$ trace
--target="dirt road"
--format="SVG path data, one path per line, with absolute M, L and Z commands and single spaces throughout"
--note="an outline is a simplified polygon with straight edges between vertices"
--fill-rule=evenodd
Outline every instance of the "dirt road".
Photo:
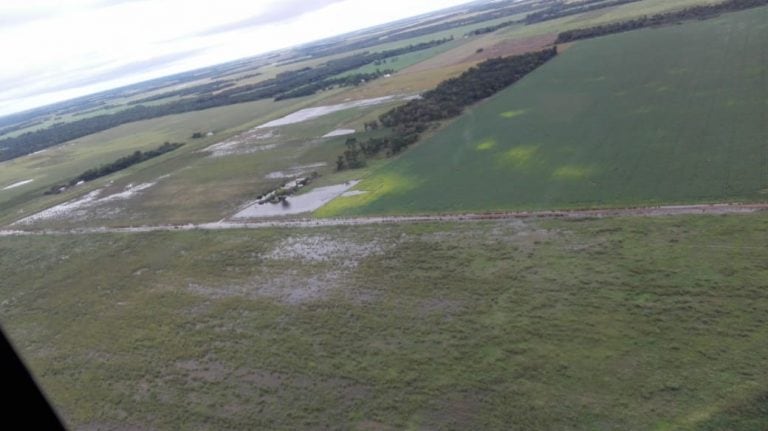
M 741 214 L 768 211 L 768 202 L 759 204 L 721 204 L 687 205 L 585 210 L 568 210 L 501 212 L 439 215 L 393 216 L 315 219 L 316 218 L 294 219 L 262 219 L 251 221 L 234 221 L 224 220 L 217 222 L 197 224 L 114 227 L 89 227 L 63 230 L 45 229 L 8 229 L 0 230 L 0 236 L 35 235 L 60 235 L 110 233 L 131 233 L 165 231 L 244 229 L 299 227 L 303 228 L 337 226 L 349 226 L 400 223 L 439 222 L 466 222 L 492 220 L 554 218 L 570 219 L 636 216 L 649 217 L 699 214 L 712 215 Z

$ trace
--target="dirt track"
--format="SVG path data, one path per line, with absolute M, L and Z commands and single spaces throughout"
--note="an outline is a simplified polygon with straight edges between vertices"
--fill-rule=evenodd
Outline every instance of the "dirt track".
M 304 219 L 264 219 L 252 221 L 230 221 L 224 220 L 217 222 L 198 224 L 119 227 L 92 227 L 62 230 L 31 230 L 12 229 L 0 230 L 0 237 L 5 236 L 59 234 L 57 235 L 76 234 L 150 232 L 159 231 L 199 230 L 252 229 L 263 228 L 349 226 L 400 223 L 439 222 L 465 222 L 491 220 L 550 218 L 572 219 L 634 216 L 649 217 L 698 214 L 711 215 L 741 214 L 768 211 L 768 202 L 759 204 L 720 204 L 686 205 L 586 210 L 532 211 L 478 213 L 443 215 L 359 217 L 354 218 Z

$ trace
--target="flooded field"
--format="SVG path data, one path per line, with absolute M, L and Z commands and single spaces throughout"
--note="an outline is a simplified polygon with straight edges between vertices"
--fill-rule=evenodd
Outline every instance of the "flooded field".
M 89 217 L 107 217 L 120 211 L 114 208 L 108 207 L 104 204 L 106 204 L 129 199 L 142 191 L 154 186 L 155 182 L 134 185 L 132 184 L 127 185 L 123 191 L 102 197 L 103 189 L 94 190 L 83 196 L 63 203 L 34 214 L 17 221 L 12 225 L 28 225 L 40 221 L 61 219 L 78 220 L 84 220 Z
M 332 137 L 343 136 L 356 133 L 356 130 L 352 129 L 336 129 L 322 136 L 324 138 Z
M 279 179 L 294 178 L 311 172 L 311 170 L 322 167 L 327 166 L 327 163 L 323 162 L 316 163 L 292 167 L 284 170 L 272 172 L 265 176 L 266 179 Z
M 251 129 L 224 141 L 211 145 L 201 151 L 210 153 L 212 157 L 219 157 L 240 154 L 247 154 L 255 152 L 269 150 L 275 148 L 277 144 L 264 144 L 263 141 L 273 138 L 278 135 L 272 131 L 266 132 Z
M 355 108 L 373 106 L 394 101 L 406 101 L 421 97 L 419 96 L 407 96 L 394 95 L 346 102 L 340 104 L 321 106 L 303 109 L 256 127 L 259 129 L 282 126 L 286 125 L 299 123 L 340 111 Z
M 342 184 L 316 188 L 309 192 L 304 194 L 288 197 L 284 203 L 271 204 L 273 203 L 255 204 L 251 205 L 233 216 L 234 219 L 240 219 L 284 216 L 305 213 L 313 211 L 319 208 L 356 185 L 360 181 L 350 181 Z
M 362 195 L 368 193 L 367 191 L 359 190 L 353 190 L 345 192 L 340 196 L 344 197 L 348 197 Z
M 3 188 L 2 190 L 8 190 L 16 188 L 30 183 L 34 181 L 34 179 L 30 179 L 28 180 L 20 181 L 9 185 Z

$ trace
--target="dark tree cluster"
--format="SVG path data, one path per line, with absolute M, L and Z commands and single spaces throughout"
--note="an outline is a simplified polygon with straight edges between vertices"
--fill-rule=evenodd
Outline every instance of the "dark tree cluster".
M 500 29 L 520 23 L 521 21 L 514 20 L 512 21 L 506 21 L 499 23 L 495 25 L 485 27 L 474 30 L 467 33 L 467 36 L 475 36 L 494 32 Z
M 200 95 L 221 90 L 236 85 L 235 81 L 228 78 L 228 80 L 222 80 L 209 83 L 166 92 L 129 102 L 129 105 L 136 105 L 160 100 L 171 97 L 183 97 L 193 95 Z
M 0 135 L 2 135 L 23 129 L 36 126 L 42 124 L 45 120 L 31 120 L 29 121 L 21 122 L 7 127 L 3 129 L 0 129 Z
M 382 70 L 377 70 L 372 73 L 357 73 L 342 77 L 330 78 L 311 84 L 299 88 L 279 95 L 275 97 L 276 101 L 287 99 L 308 96 L 327 89 L 338 87 L 358 86 L 363 83 L 376 79 L 395 72 L 392 69 Z
M 522 5 L 516 4 L 515 1 L 508 1 L 509 7 L 501 7 L 500 2 L 495 2 L 475 8 L 475 12 L 480 12 L 466 18 L 447 21 L 445 17 L 441 17 L 425 22 L 416 23 L 409 29 L 400 28 L 383 36 L 379 35 L 340 45 L 336 44 L 331 44 L 324 46 L 310 45 L 303 51 L 310 55 L 318 57 L 337 54 L 358 49 L 363 49 L 380 44 L 383 38 L 390 42 L 414 38 L 469 25 L 475 24 L 512 15 L 523 13 L 537 9 L 541 6 L 533 2 L 528 2 Z
M 345 143 L 346 149 L 342 155 L 338 156 L 336 164 L 337 164 L 337 170 L 350 169 L 354 169 L 364 167 L 366 164 L 365 159 L 361 154 L 363 151 L 356 138 L 348 138 Z
M 79 117 L 86 116 L 95 112 L 107 109 L 112 109 L 117 108 L 120 106 L 119 105 L 110 104 L 112 105 L 103 104 L 101 105 L 101 106 L 94 108 L 89 109 L 84 111 L 82 110 L 71 113 L 73 117 Z
M 233 98 L 246 97 L 253 100 L 265 98 L 285 99 L 287 94 L 300 94 L 304 96 L 314 94 L 318 91 L 338 84 L 353 85 L 353 79 L 341 78 L 333 78 L 337 75 L 373 63 L 412 52 L 424 50 L 449 42 L 452 38 L 445 38 L 421 43 L 408 45 L 403 47 L 374 53 L 364 52 L 329 61 L 318 67 L 314 68 L 307 67 L 278 74 L 275 78 L 247 86 L 243 86 L 221 92 L 215 97 L 228 97 Z M 327 80 L 332 81 L 339 79 L 334 83 L 321 83 Z
M 566 3 L 562 1 L 543 10 L 529 14 L 523 21 L 528 25 L 573 15 L 621 5 L 640 1 L 642 0 L 584 0 L 578 2 Z
M 272 79 L 255 84 L 228 89 L 214 93 L 209 92 L 192 98 L 187 98 L 160 105 L 150 106 L 140 104 L 112 114 L 104 114 L 69 122 L 39 130 L 28 132 L 15 137 L 0 140 L 0 161 L 12 159 L 65 142 L 127 123 L 168 115 L 200 110 L 269 98 L 277 98 L 284 94 L 296 91 L 300 91 L 307 95 L 313 94 L 320 89 L 328 87 L 327 83 L 318 85 L 314 91 L 302 87 L 315 85 L 319 82 L 337 75 L 377 61 L 416 51 L 427 49 L 448 42 L 450 37 L 374 53 L 366 52 L 332 60 L 315 68 L 306 68 L 282 73 Z M 331 86 L 343 83 L 353 85 L 355 77 L 342 79 Z
M 367 131 L 372 130 L 370 131 L 378 130 L 379 128 L 379 124 L 377 120 L 372 120 L 374 121 L 366 122 L 364 124 L 364 130 Z
M 140 151 L 135 151 L 132 155 L 128 156 L 122 157 L 109 164 L 87 170 L 71 180 L 66 184 L 52 186 L 45 194 L 58 194 L 65 190 L 69 187 L 74 186 L 81 182 L 88 182 L 124 169 L 134 165 L 159 156 L 177 149 L 184 145 L 184 143 L 174 143 L 166 142 L 156 149 L 144 152 Z
M 466 71 L 458 77 L 447 80 L 441 83 L 434 89 L 424 93 L 420 99 L 413 100 L 384 114 L 379 118 L 383 126 L 394 127 L 399 125 L 437 121 L 453 117 L 459 115 L 465 107 L 490 96 L 514 83 L 543 64 L 556 55 L 556 48 L 553 47 L 542 51 L 515 56 L 489 59 Z
M 373 138 L 360 142 L 353 138 L 347 140 L 345 153 L 337 159 L 337 169 L 341 170 L 364 166 L 366 158 L 384 152 L 389 156 L 396 154 L 417 141 L 420 135 L 436 122 L 460 115 L 465 107 L 490 96 L 511 85 L 558 54 L 555 47 L 542 51 L 515 56 L 489 59 L 468 70 L 458 77 L 443 81 L 434 89 L 424 93 L 422 97 L 390 110 L 380 116 L 379 121 L 382 126 L 390 129 L 390 135 L 383 138 Z M 370 127 L 366 123 L 366 131 Z
M 717 16 L 722 13 L 742 10 L 761 6 L 768 5 L 768 0 L 729 0 L 716 4 L 690 7 L 682 10 L 649 16 L 642 16 L 635 19 L 562 32 L 557 37 L 556 43 L 564 43 L 582 39 L 592 38 L 610 34 L 624 32 L 649 27 L 673 24 L 686 20 L 705 19 Z

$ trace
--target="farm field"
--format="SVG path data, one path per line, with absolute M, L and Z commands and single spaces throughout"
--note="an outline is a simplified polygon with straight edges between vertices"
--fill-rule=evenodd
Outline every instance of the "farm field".
M 521 80 L 435 128 L 418 129 L 406 121 L 390 129 L 381 115 L 486 59 L 549 49 L 560 32 L 723 0 L 645 0 L 530 25 L 520 23 L 465 38 L 467 31 L 526 17 L 524 13 L 465 24 L 490 10 L 478 2 L 251 58 L 147 82 L 0 119 L 0 138 L 146 105 L 212 100 L 222 92 L 313 71 L 284 89 L 317 84 L 327 62 L 452 36 L 451 42 L 350 69 L 333 69 L 334 77 L 393 68 L 391 76 L 282 101 L 233 97 L 234 104 L 130 122 L 87 135 L 0 163 L 0 323 L 70 430 L 283 430 L 760 431 L 768 430 L 768 33 L 768 7 L 564 44 L 559 54 Z M 178 149 L 55 194 L 44 193 L 84 172 L 136 152 L 156 149 L 165 141 L 186 143 Z M 362 146 L 370 138 L 396 137 L 417 129 L 421 139 L 392 156 L 392 140 L 373 151 Z M 286 198 L 279 187 L 307 179 L 310 184 Z M 484 94 L 466 83 L 455 96 Z M 442 114 L 459 105 L 442 101 L 433 106 Z M 428 125 L 435 112 L 407 117 Z M 363 167 L 353 169 L 351 153 L 363 158 Z M 438 24 L 432 34 L 410 32 Z M 494 9 L 512 4 L 491 0 Z M 677 205 L 728 202 L 734 205 Z
M 642 30 L 579 42 L 523 80 L 476 107 L 375 172 L 356 187 L 368 193 L 336 199 L 317 213 L 322 216 L 391 213 L 412 213 L 611 206 L 693 202 L 764 200 L 768 194 L 768 51 L 763 41 L 768 39 L 768 7 L 728 14 L 716 19 L 663 28 Z
M 519 38 L 548 33 L 565 31 L 570 29 L 588 27 L 635 18 L 645 15 L 650 15 L 702 5 L 709 5 L 722 2 L 720 0 L 644 0 L 639 2 L 631 3 L 580 14 L 568 16 L 538 23 L 534 25 L 520 26 L 503 29 L 498 32 L 499 36 Z
M 278 115 L 290 106 L 296 106 L 296 102 L 284 102 L 260 101 L 164 117 L 127 124 L 69 142 L 38 153 L 0 163 L 0 221 L 9 222 L 42 209 L 68 200 L 113 181 L 123 185 L 133 182 L 142 181 L 167 174 L 174 167 L 162 162 L 168 160 L 167 156 L 88 184 L 61 195 L 44 196 L 44 192 L 53 185 L 62 183 L 88 169 L 99 166 L 136 151 L 154 148 L 166 141 L 187 142 L 186 146 L 172 156 L 187 161 L 195 151 L 231 136 L 244 126 L 249 126 L 256 119 Z M 215 135 L 198 140 L 190 139 L 192 133 L 214 131 Z M 8 190 L 4 187 L 29 180 L 34 180 L 23 185 Z M 136 172 L 144 172 L 144 176 L 129 177 Z
M 243 157 L 216 158 L 215 162 L 200 159 L 200 149 L 227 139 L 256 125 L 302 107 L 399 94 L 414 94 L 437 85 L 441 80 L 457 75 L 487 56 L 521 53 L 551 43 L 552 33 L 524 38 L 499 32 L 467 39 L 461 37 L 466 31 L 521 16 L 496 19 L 401 41 L 384 43 L 369 49 L 376 51 L 395 48 L 436 38 L 454 36 L 455 41 L 429 50 L 402 55 L 396 62 L 399 71 L 389 78 L 382 78 L 358 87 L 327 91 L 310 97 L 278 102 L 266 100 L 136 122 L 78 139 L 31 156 L 0 164 L 0 222 L 8 223 L 53 206 L 84 196 L 97 188 L 109 185 L 109 191 L 121 193 L 138 184 L 154 184 L 141 195 L 150 198 L 139 204 L 123 202 L 108 211 L 109 218 L 92 220 L 108 224 L 210 221 L 227 216 L 251 199 L 274 185 L 274 181 L 259 180 L 257 176 L 270 174 L 262 171 L 281 159 L 274 170 L 321 163 L 332 164 L 344 139 L 339 138 L 306 154 L 311 134 L 291 137 L 287 134 L 264 145 L 278 144 L 287 140 L 304 140 L 304 146 L 284 146 L 282 154 L 253 154 Z M 133 151 L 154 148 L 165 140 L 186 141 L 188 145 L 174 154 L 120 173 L 62 195 L 41 197 L 45 190 L 99 164 L 107 163 Z M 263 80 L 285 70 L 316 65 L 346 53 L 281 65 L 264 65 L 232 72 L 247 78 L 237 80 L 237 85 Z M 114 109 L 123 109 L 128 101 L 165 92 L 167 87 L 114 99 Z M 595 23 L 613 17 L 616 11 L 647 3 L 646 10 L 664 8 L 653 0 L 610 9 L 611 13 L 588 22 Z M 357 113 L 333 116 L 339 125 L 346 123 L 359 128 L 363 123 Z M 214 130 L 217 134 L 191 143 L 188 136 L 199 129 Z M 82 116 L 64 114 L 60 119 L 84 118 L 109 112 L 97 109 Z M 333 184 L 333 176 L 330 168 L 325 168 L 322 183 Z M 687 1 L 666 4 L 667 8 L 681 7 L 692 3 Z M 373 110 L 362 119 L 371 120 L 384 111 Z M 215 78 L 204 78 L 193 84 L 213 82 Z M 355 179 L 355 175 L 343 174 L 340 178 Z M 524 28 L 536 28 L 549 23 L 542 23 Z M 317 131 L 330 124 L 321 122 Z M 482 53 L 475 53 L 478 48 L 486 48 Z M 176 98 L 146 103 L 155 104 Z M 76 224 L 85 221 L 78 217 Z
M 19 221 L 23 227 L 74 227 L 90 225 L 108 225 L 179 223 L 214 221 L 233 215 L 244 204 L 299 175 L 315 172 L 335 178 L 335 159 L 342 151 L 346 136 L 322 138 L 328 133 L 338 129 L 354 130 L 364 137 L 363 124 L 400 102 L 396 97 L 381 104 L 344 110 L 305 121 L 277 127 L 254 128 L 308 104 L 308 100 L 263 101 L 225 107 L 128 124 L 31 155 L 0 164 L 0 203 L 4 204 L 5 215 L 0 220 Z M 155 147 L 165 140 L 188 143 L 174 153 L 77 187 L 60 195 L 46 196 L 43 191 L 86 170 L 130 153 Z M 54 205 L 71 205 L 75 207 L 53 209 L 44 217 L 25 218 Z M 192 132 L 216 132 L 201 139 L 191 139 Z M 98 193 L 97 200 L 88 201 L 89 193 Z M 140 142 L 151 142 L 146 148 L 136 146 Z M 34 180 L 8 189 L 2 189 L 29 180 Z M 327 183 L 328 179 L 320 178 L 318 184 Z
M 497 222 L 433 223 L 356 227 L 5 237 L 0 242 L 0 320 L 64 419 L 74 429 L 145 428 L 224 429 L 480 429 L 765 430 L 767 423 L 768 299 L 768 219 L 765 214 L 726 217 L 694 216 L 561 221 L 525 220 Z

